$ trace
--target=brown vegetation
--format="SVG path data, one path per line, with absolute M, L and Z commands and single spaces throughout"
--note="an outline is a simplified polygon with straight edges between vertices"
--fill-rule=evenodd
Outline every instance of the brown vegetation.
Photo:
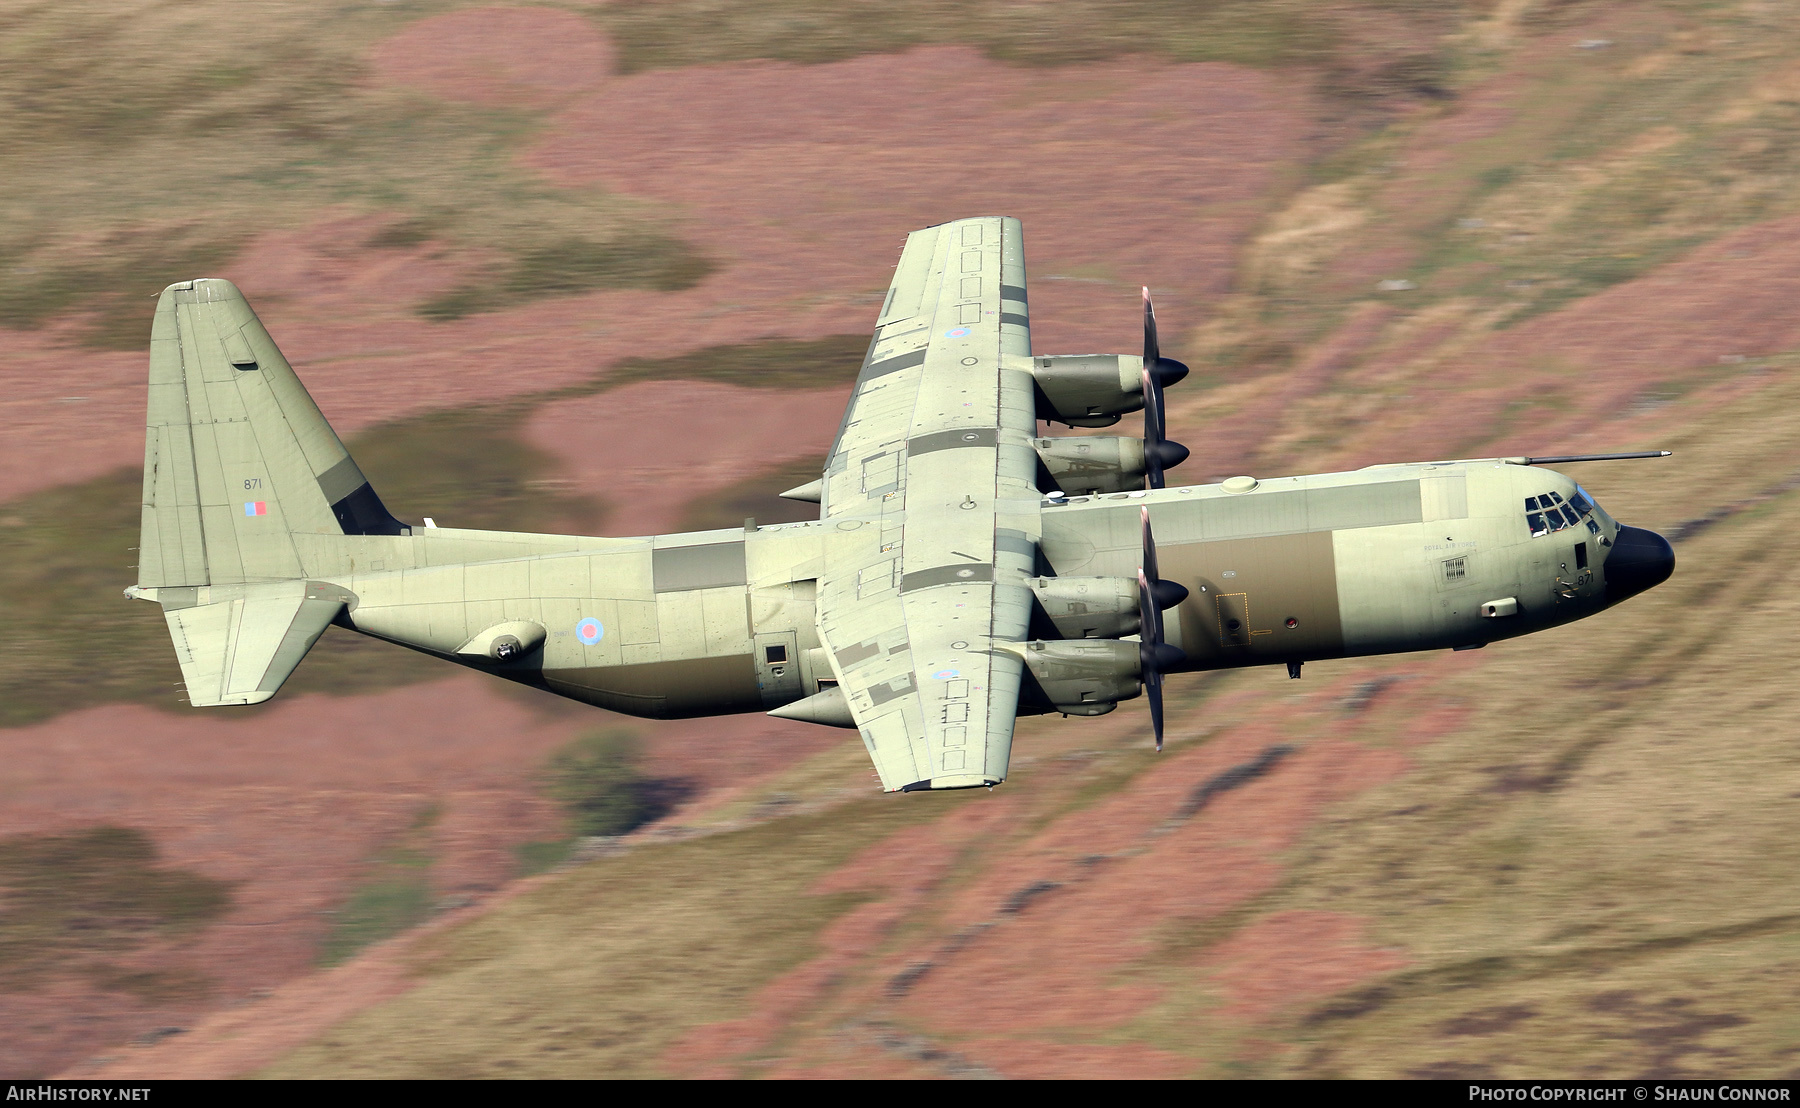
M 991 795 L 877 797 L 855 741 L 757 716 L 644 727 L 647 774 L 693 782 L 693 800 L 610 856 L 518 886 L 510 847 L 558 834 L 537 769 L 592 713 L 526 705 L 469 678 L 361 697 L 291 699 L 238 724 L 111 706 L 9 731 L 7 834 L 66 835 L 105 821 L 143 830 L 164 866 L 231 886 L 231 913 L 198 934 L 147 933 L 118 973 L 4 995 L 20 1073 L 61 1064 L 177 1021 L 194 1030 L 120 1052 L 100 1074 L 402 1075 L 1147 1076 L 1792 1075 L 1793 894 L 1792 595 L 1781 551 L 1795 522 L 1795 358 L 1793 13 L 1780 6 L 1499 3 L 1446 30 L 1394 5 L 1340 5 L 1260 57 L 1186 54 L 1155 4 L 1136 5 L 1076 63 L 986 12 L 978 35 L 950 35 L 933 3 L 897 5 L 886 24 L 830 14 L 844 5 L 725 3 L 679 44 L 655 29 L 697 9 L 684 3 L 450 13 L 363 37 L 370 94 L 510 116 L 498 161 L 576 206 L 532 225 L 561 232 L 577 212 L 678 233 L 717 269 L 685 292 L 598 291 L 432 324 L 416 309 L 506 265 L 493 203 L 308 206 L 241 243 L 225 273 L 242 283 L 342 431 L 441 407 L 532 397 L 525 433 L 582 489 L 638 506 L 609 529 L 667 527 L 693 496 L 732 499 L 755 469 L 816 452 L 836 421 L 827 393 L 644 383 L 625 362 L 780 335 L 805 340 L 863 330 L 905 230 L 978 210 L 1025 217 L 1039 350 L 1132 349 L 1135 285 L 1152 284 L 1195 378 L 1172 394 L 1174 433 L 1196 449 L 1184 477 L 1299 471 L 1433 455 L 1668 446 L 1677 460 L 1577 474 L 1620 518 L 1684 535 L 1676 579 L 1594 622 L 1476 653 L 1309 665 L 1304 683 L 1257 671 L 1184 679 L 1171 685 L 1172 749 L 1153 758 L 1141 713 L 1022 723 L 1010 783 Z M 142 358 L 83 350 L 79 391 L 66 368 L 86 322 L 52 314 L 6 339 L 0 496 L 94 475 L 136 460 Z M 492 897 L 490 904 L 308 977 L 332 909 L 422 840 L 434 890 Z M 205 967 L 207 991 L 168 999 L 119 987 L 127 974 Z M 643 464 L 665 424 L 684 428 L 687 468 Z M 1036 7 L 1059 29 L 1101 17 L 1060 0 Z

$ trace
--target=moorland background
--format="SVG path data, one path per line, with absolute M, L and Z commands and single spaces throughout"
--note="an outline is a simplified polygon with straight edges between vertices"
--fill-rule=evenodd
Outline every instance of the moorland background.
M 8 1075 L 1618 1076 L 1800 1075 L 1800 761 L 1793 545 L 1800 475 L 1800 5 L 1790 0 L 665 0 L 499 7 L 434 1 L 0 0 L 0 962 L 0 1071 Z M 518 691 L 332 630 L 274 703 L 246 712 L 192 713 L 156 609 L 131 602 L 148 318 L 163 284 L 205 274 L 237 281 L 393 510 L 450 524 L 626 534 L 799 518 L 774 492 L 817 473 L 906 231 L 987 212 L 1024 219 L 1037 351 L 1135 350 L 1139 284 L 1157 292 L 1168 348 L 1195 371 L 1171 396 L 1171 433 L 1195 450 L 1179 480 L 1324 471 L 1404 459 L 1671 448 L 1669 462 L 1571 467 L 1612 514 L 1677 540 L 1675 578 L 1599 619 L 1489 649 L 1184 678 L 1171 685 L 1171 748 L 1158 758 L 1135 706 L 1099 720 L 1022 720 L 1009 783 L 991 793 L 883 797 L 853 737 L 758 716 L 646 724 Z

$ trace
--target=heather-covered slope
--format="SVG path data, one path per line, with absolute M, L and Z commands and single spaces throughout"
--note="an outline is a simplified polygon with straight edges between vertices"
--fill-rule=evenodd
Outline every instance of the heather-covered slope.
M 233 41 L 237 58 L 279 54 L 309 95 L 182 54 L 218 92 L 142 123 L 148 143 L 77 141 L 118 106 L 71 70 L 65 115 L 20 132 L 88 182 L 25 213 L 49 231 L 0 259 L 37 314 L 6 321 L 6 462 L 0 530 L 60 560 L 48 576 L 12 567 L 11 606 L 75 590 L 85 623 L 0 663 L 12 699 L 2 863 L 58 858 L 44 840 L 121 822 L 144 836 L 181 902 L 1 994 L 10 1072 L 551 1075 L 708 1074 L 1125 1075 L 1794 1073 L 1800 1041 L 1786 1011 L 1800 919 L 1791 881 L 1800 784 L 1783 725 L 1795 713 L 1784 550 L 1800 463 L 1795 411 L 1800 12 L 1783 3 L 1266 4 L 982 5 L 894 4 L 877 24 L 800 0 L 381 10 L 318 35 Z M 1173 434 L 1196 450 L 1180 479 L 1312 471 L 1424 456 L 1670 447 L 1669 462 L 1589 467 L 1579 477 L 1619 518 L 1680 536 L 1675 579 L 1593 622 L 1483 651 L 1200 677 L 1172 685 L 1172 749 L 1152 756 L 1141 712 L 1022 724 L 1012 780 L 990 795 L 880 797 L 853 740 L 760 717 L 641 726 L 645 770 L 686 797 L 618 854 L 519 883 L 514 849 L 564 834 L 542 790 L 544 758 L 600 717 L 515 700 L 396 655 L 328 644 L 296 677 L 380 692 L 278 702 L 252 718 L 195 719 L 154 691 L 161 655 L 83 691 L 80 652 L 115 634 L 102 593 L 129 579 L 127 551 L 85 554 L 132 523 L 100 505 L 137 454 L 142 356 L 111 351 L 115 301 L 67 290 L 160 287 L 166 266 L 204 266 L 241 283 L 397 509 L 453 522 L 576 521 L 609 532 L 759 514 L 799 461 L 761 425 L 785 388 L 811 420 L 843 384 L 904 231 L 976 209 L 1025 217 L 1039 350 L 1132 349 L 1137 284 L 1155 287 L 1172 348 L 1196 371 L 1173 395 Z M 126 233 L 184 243 L 134 188 L 148 157 L 217 166 L 219 134 L 250 164 L 338 167 L 344 176 L 244 175 L 218 239 L 109 270 Z M 632 443 L 683 394 L 760 413 L 741 433 L 708 413 L 703 474 L 630 462 Z M 422 918 L 436 921 L 320 974 L 356 918 L 362 942 Z M 57 918 L 18 916 L 9 898 L 0 925 L 30 937 Z M 446 748 L 419 726 L 433 712 L 463 720 Z M 316 843 L 291 831 L 299 811 L 330 828 Z M 407 142 L 379 148 L 345 136 L 405 131 Z M 95 50 L 131 41 L 89 26 Z

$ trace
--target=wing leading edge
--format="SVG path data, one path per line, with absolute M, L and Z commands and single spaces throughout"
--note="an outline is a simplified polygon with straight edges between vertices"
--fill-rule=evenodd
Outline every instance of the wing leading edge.
M 917 231 L 907 241 L 823 480 L 822 516 L 831 528 L 818 593 L 818 629 L 835 673 L 885 789 L 954 788 L 996 784 L 1006 776 L 1023 669 L 1019 648 L 1029 624 L 1040 496 L 1030 439 L 1036 428 L 1021 232 L 1018 220 L 981 217 Z

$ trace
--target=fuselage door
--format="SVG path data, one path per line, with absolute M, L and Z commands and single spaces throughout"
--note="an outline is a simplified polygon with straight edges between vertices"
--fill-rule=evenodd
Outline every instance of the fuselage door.
M 797 655 L 797 632 L 758 633 L 754 638 L 754 653 L 758 685 L 764 707 L 771 708 L 781 706 L 800 698 L 802 694 L 802 679 L 800 661 Z

